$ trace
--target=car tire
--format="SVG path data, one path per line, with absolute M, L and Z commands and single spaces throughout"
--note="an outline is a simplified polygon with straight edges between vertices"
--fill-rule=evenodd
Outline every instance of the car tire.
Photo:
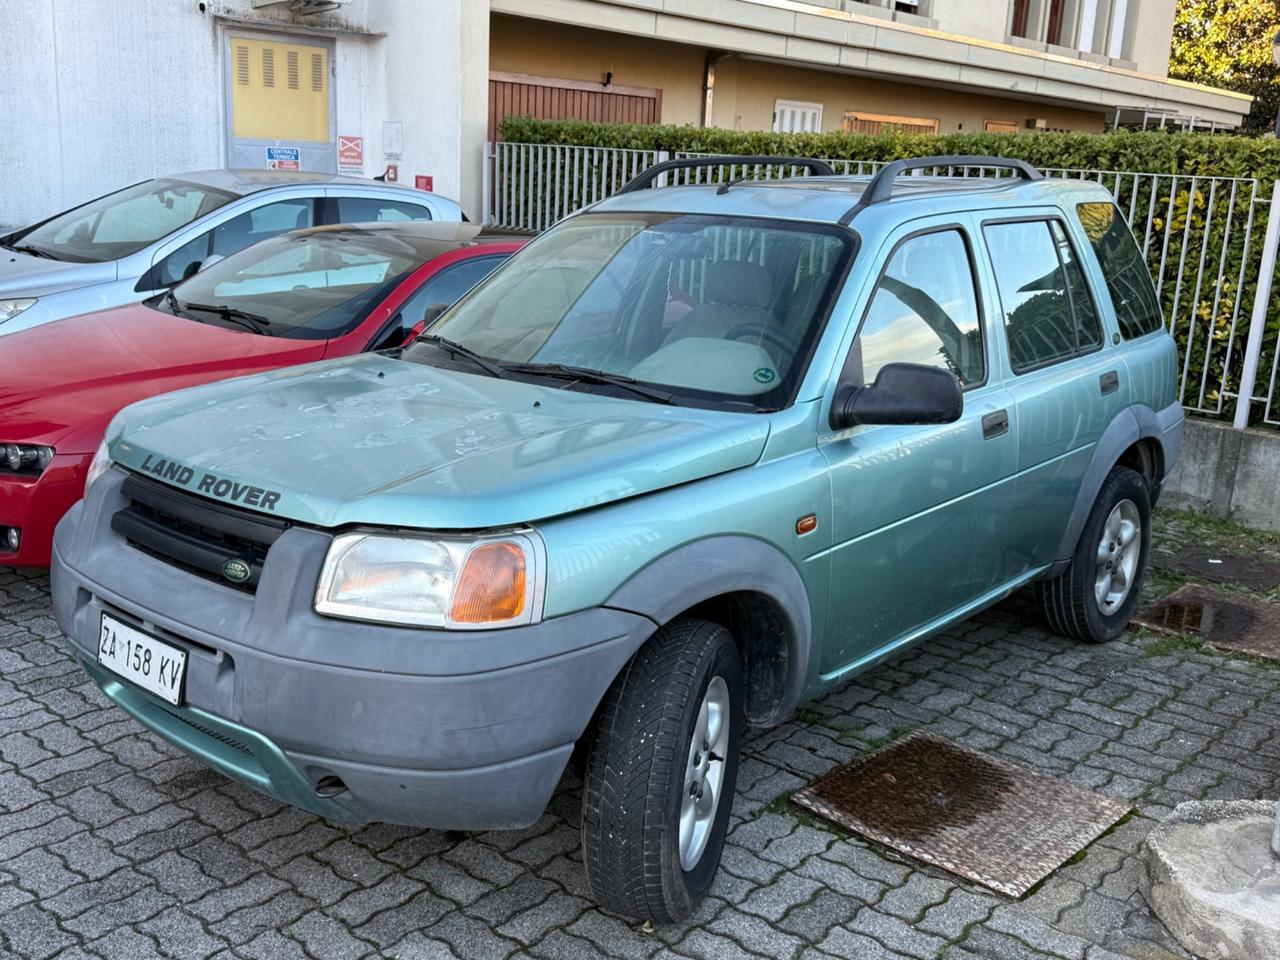
M 659 629 L 627 665 L 607 693 L 599 713 L 595 739 L 587 762 L 582 811 L 582 844 L 588 885 L 600 905 L 613 912 L 660 925 L 689 918 L 711 885 L 719 865 L 735 787 L 741 738 L 745 722 L 744 687 L 740 655 L 732 635 L 721 625 L 694 619 L 678 619 Z
M 1149 553 L 1151 533 L 1151 501 L 1149 488 L 1142 475 L 1128 468 L 1117 466 L 1108 474 L 1088 516 L 1069 566 L 1061 575 L 1039 582 L 1039 595 L 1052 630 L 1081 641 L 1099 643 L 1112 640 L 1125 630 L 1139 601 Z

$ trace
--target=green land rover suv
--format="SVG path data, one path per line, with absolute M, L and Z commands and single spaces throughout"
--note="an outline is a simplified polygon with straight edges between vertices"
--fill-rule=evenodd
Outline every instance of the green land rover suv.
M 83 499 L 57 528 L 52 575 L 56 616 L 74 654 L 107 695 L 147 727 L 232 778 L 324 817 L 462 829 L 521 828 L 540 816 L 576 749 L 583 759 L 582 844 L 591 889 L 606 908 L 659 923 L 686 917 L 712 882 L 721 855 L 745 728 L 781 723 L 799 704 L 1034 581 L 1053 629 L 1083 642 L 1109 641 L 1127 625 L 1147 561 L 1152 506 L 1178 454 L 1183 413 L 1176 399 L 1176 359 L 1147 270 L 1123 216 L 1099 184 L 1046 179 L 1018 161 L 950 156 L 892 163 L 872 178 L 836 177 L 820 161 L 780 161 L 809 168 L 811 176 L 655 188 L 658 177 L 744 158 L 670 161 L 546 232 L 440 317 L 408 348 L 273 372 L 156 397 L 125 409 L 110 426 Z M 989 179 L 905 175 L 942 165 L 998 167 Z

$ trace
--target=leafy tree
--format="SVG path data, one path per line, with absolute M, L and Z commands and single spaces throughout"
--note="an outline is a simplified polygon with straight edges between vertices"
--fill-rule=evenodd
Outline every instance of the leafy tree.
M 1175 18 L 1170 67 L 1170 77 L 1226 88 L 1253 95 L 1256 99 L 1243 127 L 1248 132 L 1265 132 L 1275 129 L 1277 112 L 1280 107 L 1280 69 L 1273 60 L 1272 43 L 1280 27 L 1280 7 L 1275 0 L 1179 0 Z

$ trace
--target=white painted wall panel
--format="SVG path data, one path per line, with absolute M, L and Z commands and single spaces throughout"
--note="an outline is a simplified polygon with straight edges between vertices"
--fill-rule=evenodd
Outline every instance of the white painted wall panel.
M 414 172 L 434 176 L 436 190 L 452 197 L 473 193 L 469 209 L 479 209 L 479 145 L 473 145 L 464 177 L 459 131 L 463 102 L 481 118 L 478 144 L 483 142 L 488 49 L 487 4 L 484 0 L 355 0 L 336 15 L 296 18 L 284 5 L 254 10 L 250 0 L 217 0 L 201 13 L 195 0 L 3 0 L 0 49 L 5 51 L 5 79 L 0 98 L 0 228 L 22 225 L 146 177 L 225 164 L 224 31 L 243 29 L 281 33 L 333 27 L 336 134 L 364 136 L 366 177 L 383 172 L 382 120 L 403 119 L 406 137 L 399 178 L 412 186 Z M 258 21 L 250 26 L 235 22 L 238 17 Z M 477 10 L 483 10 L 483 28 L 477 28 Z

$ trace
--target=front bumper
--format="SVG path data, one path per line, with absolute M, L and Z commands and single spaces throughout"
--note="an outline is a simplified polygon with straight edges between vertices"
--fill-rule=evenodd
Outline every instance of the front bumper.
M 20 477 L 9 474 L 0 474 L 0 527 L 18 527 L 23 531 L 18 553 L 9 552 L 0 542 L 0 565 L 45 567 L 49 565 L 52 539 L 56 524 L 82 495 L 85 475 L 92 455 L 58 454 L 38 477 Z
M 132 548 L 110 529 L 111 516 L 125 505 L 120 489 L 123 472 L 113 468 L 67 516 L 56 533 L 52 568 L 54 612 L 72 651 L 107 695 L 151 729 L 209 765 L 278 799 L 331 818 L 461 829 L 524 827 L 541 815 L 573 748 L 616 674 L 654 628 L 648 619 L 599 607 L 520 629 L 457 632 L 393 627 L 320 617 L 312 609 L 313 590 L 331 537 L 323 531 L 292 527 L 271 547 L 255 595 L 202 579 Z M 103 610 L 187 651 L 185 702 L 175 709 L 96 664 L 96 644 Z M 346 790 L 323 797 L 316 786 L 331 776 L 340 778 Z

